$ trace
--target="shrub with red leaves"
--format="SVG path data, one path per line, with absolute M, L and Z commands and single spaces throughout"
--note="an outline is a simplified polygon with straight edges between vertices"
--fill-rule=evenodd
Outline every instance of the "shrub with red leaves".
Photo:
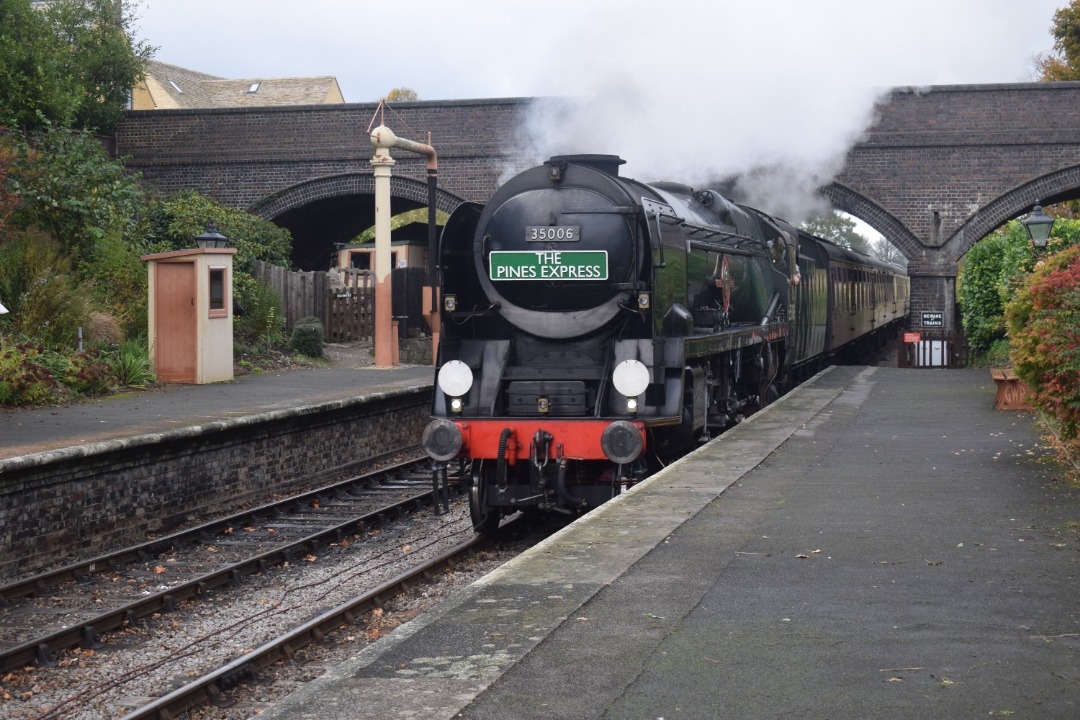
M 1040 263 L 1006 310 L 1010 339 L 1010 354 L 1017 375 L 1029 385 L 1035 405 L 1054 416 L 1060 423 L 1062 438 L 1075 441 L 1080 431 L 1080 248 L 1071 248 Z
M 0 405 L 31 405 L 51 402 L 55 397 L 58 385 L 51 371 L 40 361 L 44 353 L 44 347 L 30 342 L 16 343 L 0 338 Z

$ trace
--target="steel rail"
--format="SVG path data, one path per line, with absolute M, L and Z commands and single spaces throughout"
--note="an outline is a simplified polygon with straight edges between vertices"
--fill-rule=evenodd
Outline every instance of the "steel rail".
M 48 594 L 49 589 L 65 582 L 78 581 L 89 575 L 113 571 L 117 567 L 133 562 L 143 562 L 148 557 L 185 543 L 193 537 L 219 533 L 244 518 L 257 518 L 275 513 L 279 509 L 294 503 L 302 503 L 339 490 L 350 485 L 368 483 L 379 476 L 402 472 L 416 465 L 430 462 L 424 459 L 411 459 L 352 478 L 217 519 L 149 541 L 97 556 L 5 584 L 0 586 L 0 605 L 5 601 L 31 596 Z
M 282 544 L 262 553 L 221 567 L 167 589 L 76 623 L 71 626 L 0 651 L 0 673 L 35 663 L 48 665 L 56 652 L 80 646 L 92 647 L 97 644 L 101 635 L 156 613 L 164 613 L 174 610 L 177 602 L 202 597 L 211 590 L 233 583 L 239 583 L 244 577 L 293 560 L 301 552 L 306 553 L 330 542 L 339 542 L 350 533 L 363 530 L 365 525 L 389 517 L 396 517 L 410 506 L 433 502 L 431 489 L 315 532 L 295 541 Z M 282 502 L 289 504 L 298 500 L 299 496 Z M 248 517 L 252 512 L 245 512 L 238 517 Z
M 314 642 L 319 642 L 331 632 L 354 621 L 362 614 L 382 605 L 385 600 L 409 590 L 412 581 L 435 573 L 446 567 L 452 568 L 457 558 L 472 552 L 479 544 L 489 542 L 485 536 L 473 535 L 466 541 L 398 576 L 328 611 L 250 652 L 140 708 L 123 716 L 121 720 L 143 720 L 147 719 L 172 720 L 184 712 L 220 698 L 223 692 L 246 679 L 254 678 L 258 671 L 283 660 L 291 660 L 296 651 Z

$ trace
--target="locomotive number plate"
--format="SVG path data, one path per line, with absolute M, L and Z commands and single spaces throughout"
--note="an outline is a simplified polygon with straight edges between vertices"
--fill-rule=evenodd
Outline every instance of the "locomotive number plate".
M 536 251 L 491 251 L 489 258 L 489 269 L 490 279 L 494 281 L 515 280 L 584 280 L 589 281 L 608 280 L 608 258 L 607 251 L 574 251 L 538 250 Z
M 580 240 L 580 226 L 576 225 L 564 225 L 560 226 L 526 226 L 526 241 L 531 242 L 571 242 Z

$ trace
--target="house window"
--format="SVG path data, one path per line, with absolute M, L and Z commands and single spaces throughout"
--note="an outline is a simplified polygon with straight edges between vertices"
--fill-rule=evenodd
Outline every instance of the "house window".
M 227 267 L 210 266 L 209 271 L 209 318 L 222 318 L 229 317 L 227 290 L 228 286 Z
M 248 94 L 252 94 L 257 93 L 260 87 L 261 82 L 254 82 L 251 83 L 247 92 Z
M 366 252 L 350 252 L 350 264 L 351 268 L 361 270 L 372 270 L 372 253 Z

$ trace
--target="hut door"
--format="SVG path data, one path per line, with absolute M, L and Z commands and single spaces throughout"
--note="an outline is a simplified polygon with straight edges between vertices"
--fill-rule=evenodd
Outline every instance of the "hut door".
M 171 383 L 196 383 L 197 340 L 195 263 L 185 262 L 181 263 L 157 263 L 155 310 L 155 369 L 159 381 Z

